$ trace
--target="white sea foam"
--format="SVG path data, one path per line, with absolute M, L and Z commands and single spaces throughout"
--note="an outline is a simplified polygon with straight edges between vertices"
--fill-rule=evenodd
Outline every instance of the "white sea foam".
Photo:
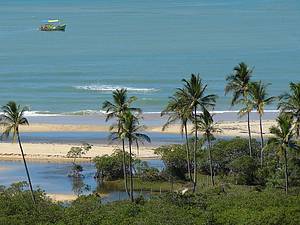
M 106 111 L 100 110 L 78 110 L 80 111 L 67 112 L 57 113 L 53 113 L 49 111 L 29 111 L 25 112 L 25 116 L 28 117 L 46 117 L 65 116 L 91 116 L 96 115 L 94 116 L 101 115 L 105 115 L 107 114 Z M 223 110 L 225 111 L 211 111 L 212 114 L 236 114 L 239 112 L 236 110 L 231 110 L 233 111 L 227 110 Z M 159 115 L 162 113 L 159 111 L 144 111 L 143 114 L 148 115 Z M 279 113 L 279 110 L 265 110 L 265 113 Z M 257 111 L 253 111 L 250 113 L 257 113 Z M 201 114 L 201 111 L 199 111 L 197 113 Z M 0 115 L 4 113 L 0 112 Z
M 28 111 L 23 114 L 27 117 L 47 117 L 54 116 L 58 116 L 61 114 L 53 113 L 49 112 L 51 111 Z
M 74 88 L 81 90 L 97 91 L 100 92 L 111 92 L 117 89 L 121 89 L 122 88 L 126 89 L 131 92 L 143 92 L 141 93 L 155 92 L 159 91 L 159 89 L 151 88 L 144 88 L 130 87 L 122 86 L 104 85 L 85 85 L 81 86 L 74 86 Z

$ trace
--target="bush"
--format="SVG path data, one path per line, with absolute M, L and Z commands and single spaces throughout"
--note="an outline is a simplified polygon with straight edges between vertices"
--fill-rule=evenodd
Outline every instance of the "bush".
M 155 154 L 160 155 L 162 160 L 163 160 L 167 170 L 169 174 L 175 177 L 180 179 L 185 180 L 186 178 L 185 174 L 187 173 L 186 151 L 183 145 L 169 145 L 167 146 L 162 146 L 158 148 L 155 149 Z
M 243 185 L 251 185 L 256 184 L 256 174 L 257 166 L 258 166 L 256 162 L 252 157 L 248 156 L 242 156 L 242 157 L 234 159 L 228 166 L 229 166 L 231 173 L 232 174 L 233 174 L 235 178 L 236 184 Z
M 44 192 L 40 190 L 35 191 L 35 195 L 37 199 L 37 206 L 33 205 L 26 183 L 19 183 L 8 188 L 4 188 L 0 194 L 0 224 L 9 225 L 104 225 L 116 224 L 125 225 L 131 224 L 134 225 L 154 225 L 158 224 L 175 225 L 201 225 L 205 224 L 220 225 L 240 225 L 244 224 L 259 225 L 296 225 L 300 224 L 300 199 L 299 195 L 286 195 L 282 192 L 272 189 L 259 192 L 240 187 L 233 187 L 225 193 L 215 193 L 215 191 L 202 193 L 190 194 L 171 193 L 158 198 L 154 198 L 146 200 L 141 197 L 137 199 L 135 203 L 127 201 L 119 201 L 107 204 L 101 204 L 99 197 L 92 195 L 79 197 L 78 199 L 68 204 L 53 203 L 46 196 Z
M 229 140 L 220 140 L 216 141 L 211 149 L 214 167 L 214 169 L 217 175 L 219 174 L 223 174 L 227 175 L 231 170 L 230 165 L 234 160 L 244 156 L 249 156 L 249 151 L 248 140 L 246 139 L 237 137 Z M 253 158 L 257 160 L 257 152 L 258 154 L 260 148 L 259 143 L 255 140 L 253 140 L 252 143 Z M 205 163 L 207 160 L 208 156 L 205 157 Z
M 123 152 L 120 150 L 116 150 L 111 156 L 107 155 L 106 155 L 99 157 L 94 158 L 95 165 L 97 170 L 97 174 L 96 177 L 102 180 L 116 180 L 122 178 L 123 178 L 123 163 L 122 165 L 123 159 Z M 129 153 L 126 153 L 126 162 L 129 162 Z M 125 172 L 129 173 L 129 169 L 128 165 L 126 169 L 127 171 Z

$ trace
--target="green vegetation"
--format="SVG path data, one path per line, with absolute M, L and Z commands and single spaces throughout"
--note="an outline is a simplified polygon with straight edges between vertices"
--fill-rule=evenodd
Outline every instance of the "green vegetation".
M 290 194 L 286 196 L 280 191 L 272 189 L 268 189 L 261 191 L 250 188 L 239 186 L 227 186 L 224 191 L 218 186 L 212 189 L 194 194 L 189 194 L 171 193 L 154 196 L 148 200 L 141 197 L 137 198 L 134 203 L 127 201 L 121 201 L 105 204 L 101 204 L 101 199 L 94 195 L 80 197 L 76 200 L 66 205 L 58 203 L 54 203 L 47 198 L 44 192 L 38 190 L 34 192 L 37 202 L 35 207 L 30 199 L 30 193 L 24 189 L 24 184 L 15 184 L 7 189 L 1 188 L 0 201 L 0 224 L 11 225 L 30 225 L 34 224 L 39 225 L 105 225 L 116 224 L 125 225 L 129 224 L 146 225 L 166 224 L 175 225 L 189 224 L 192 225 L 218 224 L 227 225 L 240 225 L 244 224 L 261 225 L 298 225 L 300 222 L 300 200 L 299 196 Z
M 77 147 L 70 147 L 72 148 L 68 151 L 67 156 L 69 158 L 73 158 L 73 162 L 72 163 L 73 165 L 72 170 L 70 176 L 77 177 L 82 176 L 81 171 L 82 173 L 83 169 L 81 165 L 77 163 L 76 164 L 76 159 L 79 158 L 80 158 L 88 152 L 92 147 L 93 146 L 87 143 L 83 143 L 80 147 L 76 146 Z
M 109 181 L 124 178 L 123 175 L 124 175 L 123 170 L 123 162 L 124 152 L 120 150 L 116 150 L 112 155 L 106 155 L 99 157 L 98 156 L 93 160 L 95 164 L 97 171 L 97 178 L 101 180 L 102 181 Z M 125 161 L 128 162 L 130 157 L 129 153 L 125 152 Z M 128 167 L 126 167 L 126 175 L 128 172 Z M 127 190 L 126 187 L 125 185 L 125 190 Z

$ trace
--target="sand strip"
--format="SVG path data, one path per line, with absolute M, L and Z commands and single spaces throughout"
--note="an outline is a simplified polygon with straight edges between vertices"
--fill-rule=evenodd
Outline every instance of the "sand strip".
M 56 202 L 60 201 L 64 202 L 69 201 L 73 201 L 77 199 L 77 196 L 73 194 L 61 194 L 51 193 L 47 193 L 47 196 L 52 200 Z
M 23 147 L 26 154 L 25 156 L 27 160 L 48 161 L 73 161 L 73 159 L 66 157 L 67 153 L 73 145 L 69 144 L 57 144 L 35 143 L 23 143 Z M 0 160 L 21 160 L 22 158 L 20 152 L 19 146 L 17 144 L 7 143 L 0 143 Z M 92 160 L 95 156 L 111 155 L 119 146 L 105 145 L 94 145 L 90 151 L 80 159 L 77 161 L 88 161 Z M 150 147 L 140 147 L 139 155 L 137 155 L 137 158 L 144 159 L 158 158 L 158 156 L 154 154 L 154 150 Z
M 109 132 L 109 125 L 75 125 L 53 124 L 44 124 L 34 123 L 29 126 L 21 126 L 20 129 L 21 132 Z M 218 123 L 219 127 L 224 131 L 219 135 L 228 136 L 247 136 L 247 122 L 243 121 L 239 121 L 231 122 L 226 121 Z M 180 133 L 180 126 L 175 124 L 169 127 L 166 131 L 162 132 L 162 126 L 149 126 L 146 131 L 150 132 L 171 133 Z M 259 121 L 251 121 L 251 130 L 254 136 L 259 136 L 260 132 Z M 272 125 L 276 125 L 274 120 L 267 120 L 263 122 L 263 129 L 265 134 L 269 135 L 269 129 Z M 4 131 L 2 127 L 0 130 Z

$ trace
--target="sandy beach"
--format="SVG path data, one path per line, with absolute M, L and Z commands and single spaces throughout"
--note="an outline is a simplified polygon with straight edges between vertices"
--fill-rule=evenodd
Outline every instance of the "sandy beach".
M 26 157 L 28 160 L 51 161 L 72 161 L 72 159 L 66 157 L 67 153 L 74 144 L 42 143 L 23 143 L 23 146 L 26 153 Z M 108 132 L 108 126 L 100 125 L 84 125 L 46 124 L 36 123 L 29 126 L 21 126 L 21 132 Z M 229 137 L 233 137 L 238 136 L 243 137 L 247 137 L 247 122 L 241 121 L 237 121 L 235 122 L 219 122 L 218 126 L 222 129 L 222 133 L 216 135 L 220 137 L 224 136 Z M 0 160 L 17 160 L 21 159 L 19 147 L 17 144 L 7 143 L 0 143 Z M 92 150 L 81 159 L 79 160 L 87 161 L 97 156 L 108 155 L 112 154 L 115 149 L 119 148 L 121 146 L 105 144 L 98 144 L 93 146 Z M 149 132 L 157 132 L 163 135 L 166 133 L 176 134 L 180 132 L 179 125 L 174 125 L 169 127 L 166 131 L 162 132 L 161 126 L 149 126 L 146 131 Z M 157 158 L 158 156 L 154 154 L 153 147 L 154 146 L 149 145 L 140 147 L 140 153 L 137 157 L 142 159 L 145 158 Z M 252 121 L 251 126 L 252 136 L 257 139 L 260 135 L 259 128 L 259 121 Z M 269 128 L 276 123 L 273 120 L 263 121 L 264 129 L 264 135 L 270 137 Z M 0 168 L 1 170 L 6 168 Z
M 71 161 L 74 159 L 66 157 L 67 153 L 73 145 L 69 144 L 58 144 L 36 143 L 23 143 L 23 147 L 26 154 L 26 160 L 51 161 Z M 19 146 L 14 143 L 0 143 L 0 160 L 22 160 L 21 156 Z M 94 145 L 90 151 L 83 157 L 76 161 L 88 161 L 92 160 L 95 156 L 111 155 L 119 147 L 115 145 Z M 153 149 L 150 147 L 140 147 L 140 153 L 136 158 L 147 159 L 157 158 L 157 155 L 155 155 Z M 136 153 L 134 149 L 134 153 Z
M 64 124 L 57 124 L 37 123 L 33 123 L 28 126 L 21 126 L 20 129 L 21 132 L 109 132 L 109 125 L 86 125 Z M 248 136 L 247 126 L 247 122 L 243 121 L 226 121 L 217 123 L 219 127 L 223 132 L 217 135 L 222 136 L 227 136 L 231 137 L 238 136 Z M 148 126 L 146 130 L 148 132 L 158 132 L 162 134 L 165 133 L 171 133 L 176 134 L 180 133 L 180 126 L 175 124 L 169 127 L 163 132 L 162 130 L 162 126 Z M 251 121 L 251 131 L 254 136 L 260 136 L 259 121 Z M 272 125 L 276 125 L 274 120 L 267 120 L 263 122 L 263 129 L 265 135 L 269 135 L 269 129 Z M 3 131 L 3 127 L 0 130 Z
M 65 202 L 72 201 L 76 200 L 78 196 L 73 194 L 67 194 L 51 193 L 47 193 L 47 196 L 52 200 L 56 202 L 60 201 L 61 202 Z

